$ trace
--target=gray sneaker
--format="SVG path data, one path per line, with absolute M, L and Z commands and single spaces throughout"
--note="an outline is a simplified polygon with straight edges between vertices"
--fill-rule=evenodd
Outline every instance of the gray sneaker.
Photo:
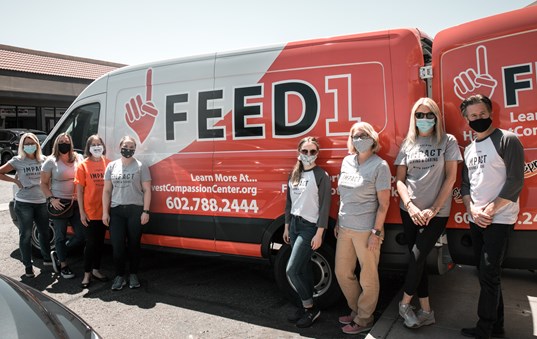
M 432 309 L 429 313 L 425 312 L 421 309 L 417 312 L 417 315 L 418 323 L 415 327 L 417 328 L 422 326 L 431 325 L 435 323 L 434 311 Z
M 116 291 L 118 291 L 122 289 L 126 284 L 126 283 L 123 277 L 121 276 L 116 276 L 114 279 L 111 289 L 111 290 Z
M 414 307 L 409 304 L 401 304 L 401 302 L 399 302 L 399 314 L 404 320 L 404 325 L 407 327 L 412 328 L 417 326 L 418 324 L 418 320 L 413 310 Z
M 140 287 L 140 283 L 136 274 L 130 274 L 129 277 L 129 288 L 134 289 L 134 288 L 138 288 Z

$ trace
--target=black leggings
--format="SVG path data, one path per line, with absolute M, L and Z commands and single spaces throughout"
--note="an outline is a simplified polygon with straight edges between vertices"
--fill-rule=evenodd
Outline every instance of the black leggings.
M 94 269 L 98 270 L 100 269 L 101 259 L 106 228 L 102 221 L 103 220 L 92 220 L 88 222 L 88 226 L 84 228 L 86 243 L 84 251 L 84 272 L 90 272 Z
M 428 225 L 424 227 L 414 224 L 408 212 L 401 209 L 401 214 L 405 236 L 408 242 L 408 247 L 410 255 L 407 272 L 403 289 L 406 294 L 412 296 L 417 292 L 418 298 L 425 298 L 429 296 L 428 291 L 428 278 L 425 265 L 427 257 L 445 228 L 449 217 L 435 217 L 429 221 Z
M 110 209 L 110 234 L 113 251 L 113 256 L 116 269 L 116 276 L 123 276 L 125 273 L 125 269 L 127 258 L 129 262 L 129 273 L 136 274 L 140 265 L 141 251 L 141 240 L 142 232 L 141 217 L 144 206 L 132 205 L 119 205 Z

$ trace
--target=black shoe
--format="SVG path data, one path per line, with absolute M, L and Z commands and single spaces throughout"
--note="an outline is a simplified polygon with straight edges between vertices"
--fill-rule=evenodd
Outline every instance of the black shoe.
M 476 338 L 476 327 L 472 327 L 474 328 L 462 328 L 460 332 L 463 336 Z M 491 337 L 496 338 L 505 338 L 505 332 L 503 328 L 499 328 L 501 329 L 493 329 L 492 334 L 491 332 Z
M 65 279 L 71 279 L 75 277 L 75 274 L 72 272 L 68 266 L 66 266 L 61 268 L 61 276 Z
M 106 282 L 110 280 L 107 276 L 103 275 L 102 277 L 99 277 L 93 274 L 92 275 L 92 279 L 98 280 L 98 281 L 102 282 Z
M 50 254 L 53 268 L 54 272 L 59 273 L 60 273 L 60 269 L 61 267 L 59 259 L 56 251 L 51 251 Z
M 35 276 L 33 269 L 33 267 L 31 266 L 29 266 L 25 268 L 25 276 L 29 278 L 34 278 Z
M 305 313 L 305 309 L 303 308 L 298 308 L 295 312 L 289 315 L 288 314 L 287 320 L 292 323 L 295 323 L 303 317 Z
M 303 328 L 310 327 L 314 322 L 320 315 L 320 311 L 315 307 L 311 307 L 313 308 L 305 309 L 304 315 L 296 322 L 296 326 L 300 328 Z

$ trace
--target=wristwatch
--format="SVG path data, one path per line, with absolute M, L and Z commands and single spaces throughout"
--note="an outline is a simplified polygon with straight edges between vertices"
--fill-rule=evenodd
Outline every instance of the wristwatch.
M 372 230 L 371 228 L 371 233 L 376 236 L 379 237 L 381 237 L 382 233 L 381 231 L 373 228 Z
M 148 210 L 143 210 L 143 212 L 141 212 L 149 215 L 150 213 L 150 211 Z

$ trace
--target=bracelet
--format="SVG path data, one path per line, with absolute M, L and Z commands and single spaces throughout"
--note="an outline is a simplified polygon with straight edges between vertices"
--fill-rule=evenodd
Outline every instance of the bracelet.
M 439 212 L 440 211 L 440 207 L 434 207 L 434 206 L 430 208 L 435 214 Z
M 412 201 L 410 198 L 405 205 L 404 205 L 407 210 L 408 210 L 410 203 L 412 203 Z

